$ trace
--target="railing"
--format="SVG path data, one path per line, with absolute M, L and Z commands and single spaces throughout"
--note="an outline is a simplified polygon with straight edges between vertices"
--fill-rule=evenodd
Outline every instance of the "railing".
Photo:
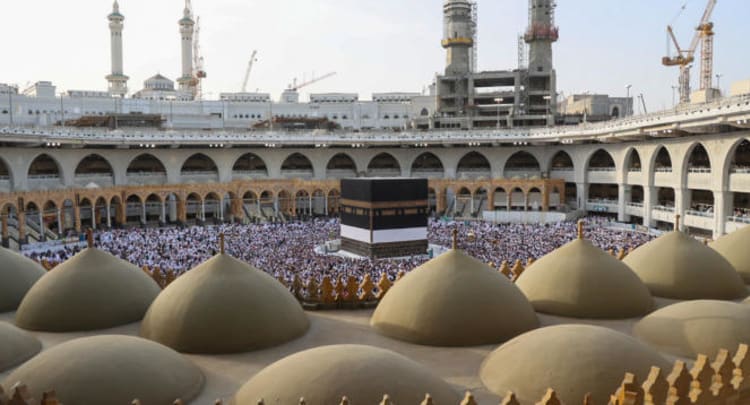
M 284 177 L 291 178 L 310 178 L 314 176 L 314 173 L 312 169 L 310 169 L 304 170 L 306 169 L 298 170 L 288 170 L 282 169 L 280 174 Z
M 574 168 L 572 167 L 554 167 L 549 171 L 554 172 L 574 172 Z
M 645 205 L 641 202 L 631 202 L 627 203 L 627 206 L 633 208 L 643 208 L 644 206 Z
M 167 182 L 167 177 L 166 173 L 129 173 L 125 176 L 129 185 L 148 185 L 163 184 Z
M 729 216 L 726 221 L 733 222 L 742 223 L 746 224 L 750 224 L 750 216 Z
M 640 168 L 629 168 L 628 172 L 631 173 L 641 173 L 642 171 L 642 169 Z
M 263 170 L 234 170 L 232 173 L 233 179 L 252 178 L 264 178 L 268 177 L 267 171 Z
M 588 172 L 615 172 L 617 168 L 613 167 L 589 167 L 588 170 Z
M 713 171 L 712 170 L 711 168 L 701 167 L 690 167 L 692 168 L 688 168 L 688 173 L 699 174 L 709 174 Z
M 653 210 L 664 212 L 674 213 L 675 211 L 675 207 L 666 206 L 662 205 L 657 205 L 653 207 Z
M 731 173 L 740 174 L 750 174 L 750 167 L 734 167 L 731 169 Z
M 715 217 L 713 212 L 708 212 L 696 210 L 686 210 L 686 215 L 693 216 L 695 216 L 707 218 L 711 218 Z
M 597 205 L 612 205 L 617 206 L 618 204 L 618 200 L 602 199 L 588 199 L 587 202 L 588 204 Z
M 655 169 L 655 173 L 672 173 L 672 171 L 673 171 L 671 167 L 658 167 Z

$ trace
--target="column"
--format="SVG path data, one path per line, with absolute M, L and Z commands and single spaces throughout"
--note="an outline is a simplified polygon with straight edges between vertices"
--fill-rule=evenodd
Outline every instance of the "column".
M 101 210 L 96 207 L 96 205 L 92 206 L 92 217 L 93 229 L 95 230 L 100 223 L 101 225 Z
M 44 214 L 41 208 L 40 209 L 38 213 L 39 225 L 40 241 L 46 241 L 46 235 L 44 223 Z
M 531 193 L 528 192 L 524 193 L 524 211 L 528 211 L 529 210 L 530 200 L 530 194 Z
M 141 224 L 145 225 L 147 222 L 146 203 L 145 201 L 141 203 L 142 210 L 141 213 Z
M 733 203 L 733 193 L 724 191 L 714 191 L 714 221 L 713 238 L 717 239 L 726 233 L 726 227 L 728 212 L 731 212 L 731 207 L 728 205 Z
M 679 215 L 683 218 L 685 218 L 685 212 L 690 206 L 691 195 L 691 191 L 688 189 L 675 188 L 675 210 L 674 214 Z
M 166 200 L 165 200 L 161 202 L 161 211 L 160 222 L 162 225 L 166 223 Z
M 110 203 L 106 203 L 106 216 L 107 220 L 106 221 L 108 230 L 112 228 L 111 219 L 111 208 Z
M 510 192 L 506 192 L 506 211 L 510 212 L 512 209 L 512 199 L 513 191 L 511 190 Z
M 201 221 L 205 221 L 206 220 L 205 211 L 205 201 L 203 200 L 201 200 L 201 206 L 200 217 Z
M 61 235 L 63 234 L 63 221 L 62 210 L 59 208 L 58 207 L 56 214 L 57 214 L 58 230 L 58 234 Z
M 311 217 L 313 214 L 313 201 L 312 194 L 310 194 L 308 200 L 309 201 L 308 210 L 309 211 L 308 213 Z
M 494 186 L 487 190 L 488 195 L 487 193 L 488 210 L 490 211 L 494 211 L 495 209 L 495 190 Z
M 587 211 L 587 206 L 589 186 L 587 183 L 576 183 L 577 193 L 577 200 L 578 210 L 585 212 Z
M 328 195 L 325 195 L 324 198 L 324 207 L 325 215 L 327 215 L 329 214 L 328 209 Z
M 17 217 L 18 223 L 18 231 L 19 245 L 25 244 L 27 242 L 26 237 L 26 230 L 25 232 L 26 222 L 25 211 L 19 210 L 18 213 Z
M 278 195 L 274 197 L 274 214 L 277 215 L 278 215 L 279 211 L 279 202 Z
M 625 209 L 626 205 L 627 189 L 625 184 L 618 184 L 618 222 L 627 222 L 627 217 Z
M 221 200 L 219 200 L 219 218 L 223 223 L 224 219 L 224 203 L 223 199 Z
M 182 223 L 186 222 L 186 210 L 185 201 L 183 200 L 178 200 L 177 203 L 177 212 L 178 222 Z
M 652 212 L 657 194 L 655 186 L 644 186 L 644 206 L 643 225 L 650 228 L 653 226 Z
M 9 233 L 8 226 L 9 216 L 7 213 L 2 215 L 0 218 L 2 221 L 2 238 L 1 242 L 3 247 L 8 248 L 9 246 Z
M 470 214 L 473 214 L 475 210 L 475 195 L 473 194 L 471 194 L 470 197 L 471 198 L 470 203 Z
M 118 204 L 116 215 L 116 222 L 123 225 L 127 222 L 126 209 L 126 200 L 123 199 L 119 205 Z
M 75 229 L 76 233 L 81 233 L 81 225 L 80 210 L 80 206 L 76 203 L 75 202 L 73 206 Z
M 547 213 L 550 209 L 549 205 L 551 204 L 549 203 L 550 197 L 550 187 L 549 187 L 545 184 L 546 185 L 542 187 L 542 211 Z

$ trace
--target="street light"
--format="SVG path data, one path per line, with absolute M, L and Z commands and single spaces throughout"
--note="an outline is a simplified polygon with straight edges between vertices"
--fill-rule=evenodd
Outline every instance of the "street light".
M 723 74 L 716 74 L 717 82 L 717 88 L 721 93 L 721 87 L 720 83 L 721 79 L 723 76 Z
M 501 104 L 504 100 L 504 98 L 495 98 L 494 101 L 496 102 L 497 108 L 497 128 L 499 131 L 500 127 L 500 108 Z

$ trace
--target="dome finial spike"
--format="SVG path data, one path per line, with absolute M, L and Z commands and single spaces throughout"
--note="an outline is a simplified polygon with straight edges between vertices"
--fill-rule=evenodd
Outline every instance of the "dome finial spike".
M 225 254 L 225 235 L 224 233 L 220 233 L 219 236 L 219 240 L 220 254 Z
M 88 248 L 94 248 L 94 243 L 93 232 L 91 228 L 88 228 L 86 232 Z
M 584 224 L 585 224 L 584 220 L 579 220 L 577 224 L 577 235 L 578 239 L 583 240 L 584 238 Z
M 675 217 L 674 231 L 677 232 L 681 231 L 680 230 L 680 225 L 681 215 L 677 214 Z
M 454 228 L 452 232 L 452 249 L 455 250 L 458 248 L 458 230 Z

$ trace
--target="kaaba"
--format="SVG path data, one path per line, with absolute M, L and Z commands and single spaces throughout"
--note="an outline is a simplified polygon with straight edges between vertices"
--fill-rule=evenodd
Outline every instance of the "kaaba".
M 428 214 L 428 183 L 426 179 L 382 178 L 368 178 L 364 179 L 342 179 L 340 207 L 341 211 L 341 249 L 362 256 L 378 258 L 401 257 L 426 254 L 428 246 L 427 236 Z

